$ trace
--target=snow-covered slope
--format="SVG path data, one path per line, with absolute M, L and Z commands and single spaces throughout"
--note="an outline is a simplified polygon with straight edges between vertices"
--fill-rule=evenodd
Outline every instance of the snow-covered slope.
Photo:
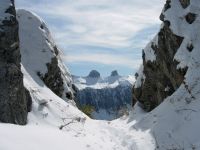
M 130 144 L 135 146 L 136 145 L 129 140 L 129 145 L 125 139 L 123 143 L 121 140 L 129 135 L 124 132 L 129 128 L 122 130 L 116 130 L 118 128 L 108 122 L 100 121 L 96 121 L 92 120 L 85 115 L 81 112 L 75 107 L 69 103 L 64 101 L 52 92 L 41 80 L 35 73 L 31 74 L 23 67 L 22 69 L 24 76 L 24 82 L 26 87 L 30 92 L 33 99 L 32 111 L 28 114 L 28 124 L 24 127 L 12 125 L 4 124 L 0 124 L 0 149 L 3 150 L 27 150 L 25 149 L 34 150 L 38 149 L 45 150 L 53 150 L 57 149 L 61 150 L 65 150 L 66 148 L 76 150 L 112 150 L 116 149 L 123 150 L 129 150 Z
M 134 76 L 127 76 L 121 77 L 123 76 L 118 75 L 117 71 L 113 71 L 110 76 L 103 78 L 99 75 L 101 74 L 94 70 L 90 72 L 90 74 L 86 77 L 81 77 L 73 76 L 74 83 L 78 89 L 76 93 L 76 97 L 78 102 L 81 106 L 89 105 L 94 107 L 95 111 L 92 115 L 93 118 L 98 119 L 102 119 L 111 120 L 117 118 L 125 112 L 121 112 L 126 110 L 131 105 L 132 95 L 132 88 L 134 80 Z
M 17 10 L 17 12 L 19 23 L 20 48 L 22 57 L 22 64 L 29 73 L 36 74 L 41 78 L 50 89 L 65 100 L 73 99 L 72 81 L 70 73 L 61 60 L 60 56 L 61 52 L 58 49 L 52 37 L 50 32 L 45 23 L 40 17 L 35 14 L 25 10 L 21 9 Z

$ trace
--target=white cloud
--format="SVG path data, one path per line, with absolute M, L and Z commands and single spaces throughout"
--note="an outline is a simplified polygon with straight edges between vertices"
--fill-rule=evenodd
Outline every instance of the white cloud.
M 99 45 L 104 45 L 110 47 L 121 47 L 128 46 L 132 44 L 129 39 L 136 33 L 142 29 L 155 24 L 159 23 L 158 15 L 161 12 L 163 1 L 157 0 L 146 1 L 136 0 L 78 0 L 59 0 L 55 1 L 49 0 L 50 1 L 45 3 L 47 4 L 41 3 L 36 4 L 31 7 L 28 6 L 32 3 L 28 2 L 24 2 L 24 6 L 27 6 L 31 9 L 35 11 L 45 15 L 51 18 L 57 19 L 62 18 L 63 22 L 66 18 L 66 25 L 60 28 L 56 26 L 55 34 L 62 35 L 57 42 L 64 42 L 67 44 L 77 44 L 88 43 Z M 69 19 L 73 25 L 73 27 L 68 25 Z M 71 30 L 71 34 L 75 35 L 68 35 L 67 31 Z M 71 38 L 71 36 L 76 36 L 76 38 Z M 17 0 L 20 1 L 28 1 L 26 0 Z
M 153 33 L 145 30 L 146 29 L 154 31 L 156 26 L 157 28 L 159 23 L 160 25 L 159 16 L 165 1 L 161 0 L 90 0 L 16 0 L 16 5 L 38 13 L 44 18 L 50 27 L 50 29 L 55 37 L 59 47 L 63 48 L 66 54 L 71 54 L 65 57 L 66 63 L 85 62 L 98 63 L 108 65 L 117 65 L 137 69 L 141 63 L 141 51 L 135 49 L 142 49 L 152 36 Z M 87 47 L 105 47 L 105 49 L 109 51 L 109 54 L 99 54 L 99 51 L 93 49 L 88 49 L 87 53 L 80 55 L 80 51 L 84 52 Z M 80 46 L 79 49 L 71 49 L 69 50 L 66 48 L 78 46 L 76 45 L 84 45 L 83 51 Z M 143 34 L 143 36 L 138 36 L 138 34 Z M 154 27 L 154 30 L 150 27 Z
M 133 69 L 137 69 L 139 65 L 140 64 L 141 64 L 141 59 L 135 60 L 132 58 L 130 58 L 122 56 L 107 54 L 92 54 L 90 53 L 88 54 L 73 55 L 67 56 L 63 56 L 63 58 L 66 62 L 71 63 L 82 63 L 86 62 L 93 63 L 98 63 L 108 65 L 114 65 L 125 66 Z

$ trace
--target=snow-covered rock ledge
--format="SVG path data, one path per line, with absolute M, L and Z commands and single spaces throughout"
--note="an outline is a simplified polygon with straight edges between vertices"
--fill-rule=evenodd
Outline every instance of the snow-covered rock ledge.
M 17 12 L 17 18 L 19 21 L 19 30 L 20 44 L 20 48 L 22 59 L 22 64 L 27 71 L 32 74 L 39 76 L 48 87 L 57 95 L 67 101 L 73 102 L 74 96 L 74 92 L 72 88 L 72 78 L 67 68 L 64 64 L 60 57 L 61 53 L 57 47 L 45 22 L 38 16 L 32 12 L 26 11 L 28 10 L 18 9 Z

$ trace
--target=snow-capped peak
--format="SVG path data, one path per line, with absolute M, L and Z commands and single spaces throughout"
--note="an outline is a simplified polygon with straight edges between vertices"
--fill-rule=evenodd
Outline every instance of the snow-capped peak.
M 115 71 L 112 71 L 110 76 L 119 76 L 119 75 L 117 70 L 113 70 Z
M 89 76 L 85 77 L 75 76 L 73 76 L 73 80 L 75 84 L 79 89 L 83 89 L 88 87 L 91 88 L 95 89 L 108 88 L 114 88 L 119 85 L 131 84 L 135 81 L 134 77 L 130 75 L 128 76 L 119 76 L 116 70 L 111 72 L 111 76 L 105 77 L 100 77 L 100 73 L 97 73 L 99 72 L 92 70 L 94 71 L 91 71 Z M 92 77 L 91 75 L 92 72 Z M 95 77 L 94 75 L 95 73 Z
M 89 73 L 88 77 L 91 78 L 100 78 L 100 73 L 98 71 L 94 70 L 93 70 Z

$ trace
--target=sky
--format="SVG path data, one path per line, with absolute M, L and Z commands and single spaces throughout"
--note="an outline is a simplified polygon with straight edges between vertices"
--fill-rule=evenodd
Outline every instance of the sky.
M 112 70 L 118 70 L 119 74 L 124 75 L 134 75 L 142 62 L 142 50 L 158 31 L 161 23 L 159 19 L 159 16 L 161 12 L 165 1 L 161 0 L 141 1 L 143 0 L 15 0 L 17 8 L 24 8 L 34 12 L 44 19 L 50 30 L 58 46 L 63 52 L 63 59 L 73 75 L 84 76 L 88 75 L 91 70 L 98 70 L 102 76 L 108 76 Z

